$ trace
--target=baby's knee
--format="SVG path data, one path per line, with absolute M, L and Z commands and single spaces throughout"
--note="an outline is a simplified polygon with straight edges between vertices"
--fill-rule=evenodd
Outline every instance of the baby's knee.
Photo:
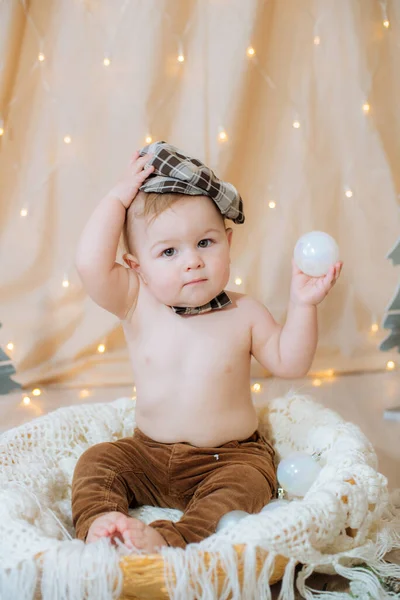
M 264 472 L 249 464 L 234 464 L 225 467 L 218 471 L 216 477 L 211 481 L 216 487 L 220 486 L 229 489 L 236 490 L 242 494 L 253 493 L 259 492 L 264 495 L 266 493 L 271 492 L 271 482 Z
M 240 496 L 246 495 L 248 504 L 247 512 L 255 513 L 260 511 L 263 506 L 274 496 L 275 489 L 274 482 L 262 472 L 253 466 L 247 465 L 243 465 L 238 468 L 237 473 L 237 477 L 240 484 Z
M 237 480 L 241 486 L 249 490 L 264 489 L 270 485 L 264 473 L 259 470 L 251 465 L 238 465 L 235 469 L 235 473 Z

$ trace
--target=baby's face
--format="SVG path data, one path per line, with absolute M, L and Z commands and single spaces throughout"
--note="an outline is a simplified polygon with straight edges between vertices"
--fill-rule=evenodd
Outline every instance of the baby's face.
M 226 230 L 222 217 L 212 200 L 205 196 L 188 196 L 179 200 L 150 223 L 142 219 L 135 220 L 135 243 L 139 265 L 136 269 L 157 300 L 166 305 L 195 307 L 207 303 L 224 289 L 228 282 L 230 273 L 230 248 L 232 233 L 231 229 Z M 195 280 L 203 280 L 197 283 L 191 283 Z

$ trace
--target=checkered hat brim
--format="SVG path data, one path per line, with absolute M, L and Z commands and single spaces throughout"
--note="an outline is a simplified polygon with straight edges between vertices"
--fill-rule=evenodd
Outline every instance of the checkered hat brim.
M 178 193 L 190 195 L 207 195 L 215 202 L 223 216 L 238 224 L 244 223 L 245 219 L 242 199 L 235 187 L 231 184 L 218 179 L 212 170 L 198 160 L 185 155 L 175 147 L 162 141 L 158 141 L 146 146 L 139 151 L 141 156 L 148 153 L 154 155 L 148 164 L 154 166 L 155 170 L 146 180 L 140 189 L 148 193 Z

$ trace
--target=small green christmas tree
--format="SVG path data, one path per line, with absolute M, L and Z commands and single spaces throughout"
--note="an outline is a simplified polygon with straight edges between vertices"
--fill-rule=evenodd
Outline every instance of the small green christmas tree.
M 14 389 L 21 388 L 21 385 L 11 379 L 11 375 L 16 373 L 15 367 L 11 364 L 11 360 L 9 356 L 0 348 L 0 396 L 8 393 Z
M 400 352 L 400 286 L 399 284 L 395 295 L 388 307 L 386 316 L 383 322 L 383 328 L 391 330 L 388 336 L 383 341 L 380 346 L 380 350 L 387 351 L 397 347 Z M 391 252 L 389 253 L 388 258 L 392 260 L 394 265 L 400 265 L 400 238 Z
M 400 285 L 399 285 L 393 298 L 386 310 L 386 315 L 383 322 L 383 328 L 391 330 L 390 332 L 380 345 L 380 349 L 383 351 L 388 351 L 396 348 L 400 353 Z M 400 237 L 388 255 L 388 258 L 392 260 L 393 265 L 400 265 Z M 400 420 L 400 406 L 384 410 L 384 417 L 388 419 Z

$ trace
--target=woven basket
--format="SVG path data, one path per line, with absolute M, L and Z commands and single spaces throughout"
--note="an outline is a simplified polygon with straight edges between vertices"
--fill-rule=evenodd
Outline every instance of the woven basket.
M 131 398 L 122 398 L 111 403 L 63 408 L 3 434 L 0 441 L 0 595 L 4 581 L 8 584 L 11 572 L 13 594 L 2 594 L 8 600 L 39 597 L 29 594 L 38 588 L 36 575 L 43 576 L 42 594 L 48 600 L 61 597 L 106 599 L 98 590 L 116 589 L 119 566 L 122 583 L 121 598 L 128 600 L 167 600 L 176 582 L 179 589 L 179 598 L 194 597 L 201 584 L 227 593 L 241 585 L 252 600 L 259 589 L 282 580 L 283 599 L 291 597 L 295 567 L 299 563 L 323 572 L 339 572 L 342 567 L 335 556 L 348 557 L 352 565 L 358 549 L 371 548 L 379 521 L 387 503 L 387 481 L 376 470 L 376 456 L 371 445 L 358 428 L 344 421 L 335 413 L 307 398 L 291 394 L 258 407 L 260 429 L 272 442 L 277 453 L 277 460 L 296 450 L 318 455 L 323 467 L 309 494 L 302 500 L 272 511 L 261 527 L 253 526 L 257 515 L 250 515 L 248 523 L 241 522 L 220 536 L 212 536 L 181 555 L 181 549 L 164 549 L 161 554 L 123 556 L 112 549 L 92 548 L 75 539 L 71 518 L 70 484 L 77 459 L 86 448 L 103 441 L 112 441 L 132 434 L 135 424 L 135 406 Z M 150 523 L 160 517 L 149 513 L 134 516 Z M 388 542 L 376 548 L 379 556 Z M 382 529 L 384 539 L 393 534 Z M 370 563 L 379 567 L 378 558 Z M 72 585 L 74 596 L 68 595 Z M 89 593 L 83 594 L 81 584 Z
M 123 589 L 120 600 L 169 600 L 169 598 L 164 577 L 164 566 L 162 557 L 158 553 L 144 556 L 129 556 L 122 558 L 120 564 L 124 578 Z M 284 573 L 288 560 L 284 557 L 278 555 L 275 559 L 274 569 L 269 581 L 271 585 L 280 581 Z M 238 556 L 238 573 L 240 584 L 243 585 L 244 567 L 241 558 L 243 548 L 242 544 L 233 546 Z M 218 595 L 220 594 L 224 583 L 225 575 L 223 567 L 219 563 L 217 572 L 218 582 Z M 257 577 L 260 571 L 267 552 L 260 549 L 257 552 Z M 206 568 L 210 560 L 210 553 L 204 551 L 204 563 Z

